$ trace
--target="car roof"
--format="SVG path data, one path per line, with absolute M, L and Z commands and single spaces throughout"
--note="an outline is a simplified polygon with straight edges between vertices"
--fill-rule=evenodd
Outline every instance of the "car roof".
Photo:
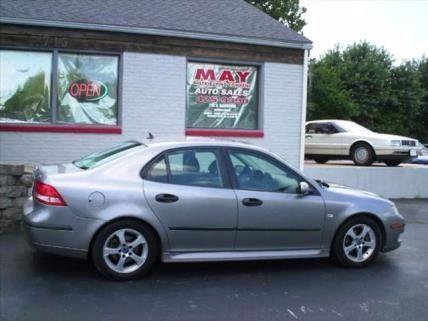
M 153 140 L 143 143 L 148 147 L 152 147 L 164 149 L 185 147 L 200 146 L 226 147 L 231 147 L 244 148 L 258 150 L 266 151 L 266 149 L 260 147 L 252 144 L 248 142 L 242 141 L 224 139 L 206 138 L 190 138 L 181 140 L 157 141 Z
M 336 122 L 345 122 L 348 120 L 332 119 L 325 119 L 321 120 L 313 120 L 306 122 L 306 124 L 315 123 L 319 123 Z

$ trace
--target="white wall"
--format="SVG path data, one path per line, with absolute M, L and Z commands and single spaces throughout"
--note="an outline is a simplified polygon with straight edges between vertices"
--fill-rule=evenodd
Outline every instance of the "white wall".
M 428 167 L 373 167 L 317 166 L 308 166 L 303 170 L 307 175 L 315 179 L 321 179 L 327 182 L 334 183 L 351 187 L 372 192 L 387 198 L 428 198 Z
M 0 162 L 12 162 L 29 164 L 68 161 L 82 155 L 124 140 L 135 139 L 144 141 L 149 130 L 158 140 L 181 139 L 185 138 L 185 93 L 186 57 L 152 54 L 131 53 L 127 52 L 123 54 L 122 134 L 31 133 L 27 132 L 0 132 Z M 300 147 L 303 66 L 277 63 L 264 63 L 261 82 L 262 106 L 262 127 L 265 134 L 265 138 L 242 139 L 267 148 L 281 155 L 294 166 L 299 167 Z

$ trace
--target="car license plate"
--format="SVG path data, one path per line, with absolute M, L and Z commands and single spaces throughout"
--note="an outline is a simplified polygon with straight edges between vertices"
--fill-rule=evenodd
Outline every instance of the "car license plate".
M 410 156 L 417 156 L 417 154 L 415 150 L 410 150 Z

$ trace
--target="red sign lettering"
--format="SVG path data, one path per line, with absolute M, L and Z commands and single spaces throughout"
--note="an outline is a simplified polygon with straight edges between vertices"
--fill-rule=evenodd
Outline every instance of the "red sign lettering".
M 71 83 L 68 89 L 69 94 L 73 97 L 80 102 L 87 102 L 96 101 L 101 99 L 105 97 L 108 93 L 108 87 L 104 83 L 97 81 L 79 80 Z

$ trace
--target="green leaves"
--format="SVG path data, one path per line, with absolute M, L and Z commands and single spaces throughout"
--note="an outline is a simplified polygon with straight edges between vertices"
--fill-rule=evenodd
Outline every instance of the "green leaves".
M 313 59 L 310 64 L 308 115 L 309 119 L 332 118 L 351 119 L 375 131 L 405 135 L 415 137 L 423 141 L 428 141 L 427 111 L 428 93 L 428 61 L 424 58 L 419 62 L 408 62 L 395 66 L 393 58 L 384 48 L 377 47 L 367 42 L 360 42 L 347 47 L 343 50 L 337 47 L 329 51 L 317 61 Z
M 301 32 L 306 23 L 302 16 L 306 11 L 306 7 L 299 7 L 299 0 L 245 0 L 249 3 L 255 6 L 264 12 L 285 25 L 294 30 L 298 32 Z

